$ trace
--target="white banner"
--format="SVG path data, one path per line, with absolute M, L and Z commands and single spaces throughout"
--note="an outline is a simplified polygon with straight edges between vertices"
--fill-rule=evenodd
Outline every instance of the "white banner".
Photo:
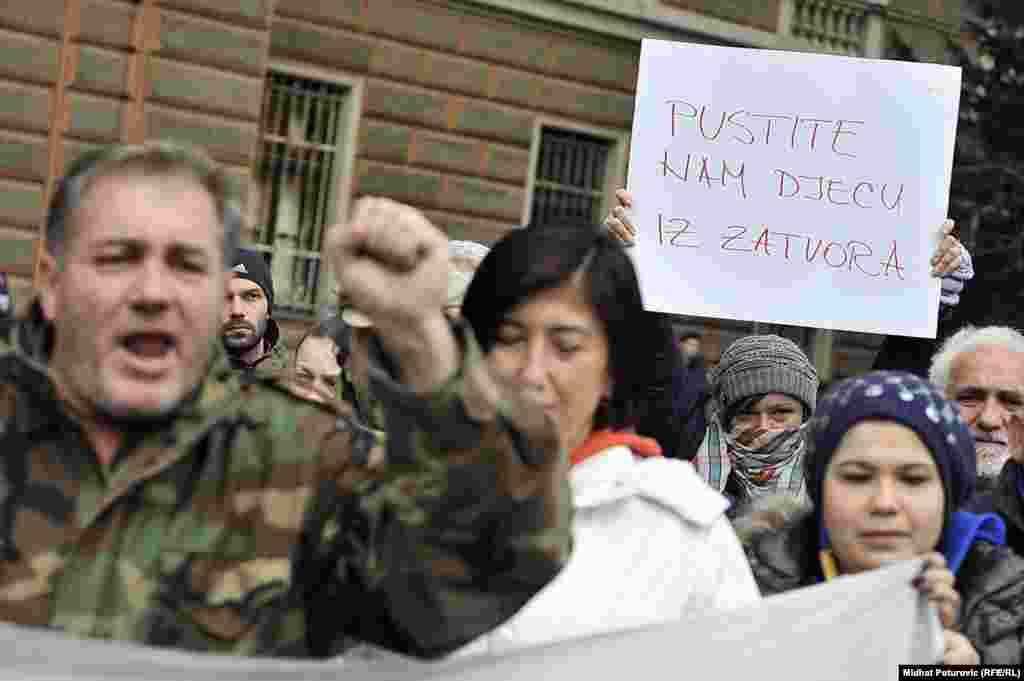
M 834 681 L 896 678 L 899 664 L 937 663 L 943 644 L 936 615 L 909 583 L 920 572 L 922 561 L 907 562 L 770 598 L 733 611 L 698 617 L 677 623 L 560 643 L 498 657 L 480 657 L 448 662 L 425 663 L 391 655 L 352 656 L 345 661 L 309 662 L 245 659 L 226 656 L 201 655 L 67 637 L 51 632 L 0 625 L 0 677 L 6 680 L 27 681 L 407 681 L 431 680 L 444 681 L 622 681 L 633 678 L 649 681 L 678 681 L 682 679 L 784 679 L 788 681 Z
M 647 308 L 680 314 L 935 338 L 940 284 L 929 275 L 929 261 L 946 214 L 959 102 L 960 69 L 949 66 L 643 40 L 630 154 L 628 187 L 636 202 L 637 245 L 633 250 Z

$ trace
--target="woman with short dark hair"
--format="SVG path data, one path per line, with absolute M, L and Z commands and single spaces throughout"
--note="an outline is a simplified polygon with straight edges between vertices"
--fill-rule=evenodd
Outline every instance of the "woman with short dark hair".
M 633 264 L 624 251 L 597 227 L 570 223 L 532 226 L 511 232 L 492 248 L 473 278 L 462 309 L 492 367 L 542 405 L 556 423 L 563 448 L 569 455 L 574 504 L 574 552 L 562 574 L 508 623 L 473 647 L 500 650 L 680 618 L 686 613 L 732 607 L 759 598 L 745 558 L 724 514 L 728 502 L 702 482 L 688 463 L 663 457 L 658 442 L 633 432 L 640 397 L 652 364 L 651 339 Z

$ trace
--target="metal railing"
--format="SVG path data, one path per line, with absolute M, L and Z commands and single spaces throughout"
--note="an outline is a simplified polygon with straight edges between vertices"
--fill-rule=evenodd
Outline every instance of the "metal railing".
M 254 248 L 271 254 L 270 261 L 275 290 L 275 307 L 303 314 L 314 313 L 321 262 L 320 253 L 324 229 L 329 220 L 334 195 L 340 126 L 347 90 L 342 86 L 273 71 L 268 73 L 264 97 L 259 154 L 254 178 L 260 188 Z
M 864 56 L 867 18 L 869 13 L 863 2 L 854 2 L 847 0 L 790 0 L 792 13 L 789 25 L 789 34 L 811 42 L 819 51 L 852 56 Z
M 542 132 L 534 185 L 531 222 L 541 222 L 567 218 L 597 223 L 604 217 L 600 213 L 604 199 L 608 159 L 613 142 L 596 137 L 575 132 L 545 127 Z

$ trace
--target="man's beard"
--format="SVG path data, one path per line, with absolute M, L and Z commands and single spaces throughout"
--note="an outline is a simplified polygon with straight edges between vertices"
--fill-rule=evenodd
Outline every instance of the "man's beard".
M 979 478 L 995 478 L 999 476 L 1005 463 L 1009 460 L 1009 449 L 1007 446 L 986 442 L 976 442 L 977 473 Z
M 267 326 L 267 320 L 262 320 L 257 327 L 246 321 L 230 321 L 222 326 L 221 335 L 224 347 L 228 353 L 234 356 L 240 356 L 246 354 L 258 345 L 263 339 Z M 249 333 L 242 336 L 235 336 L 228 333 L 228 330 L 246 329 Z

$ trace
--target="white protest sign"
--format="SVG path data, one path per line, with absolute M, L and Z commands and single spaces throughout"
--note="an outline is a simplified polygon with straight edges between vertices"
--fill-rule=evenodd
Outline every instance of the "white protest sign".
M 930 262 L 947 209 L 960 90 L 959 67 L 645 40 L 642 45 L 627 185 L 635 200 L 636 246 L 632 248 L 647 309 L 691 315 L 923 337 L 936 335 L 939 281 L 930 275 Z
M 0 657 L 3 661 L 3 678 L 24 681 L 352 681 L 565 681 L 621 681 L 625 678 L 642 678 L 646 681 L 673 681 L 682 678 L 709 679 L 785 679 L 789 681 L 834 681 L 895 678 L 899 665 L 936 663 L 942 655 L 942 636 L 934 610 L 909 583 L 920 572 L 922 560 L 913 560 L 768 598 L 731 611 L 697 614 L 691 619 L 669 624 L 567 641 L 500 656 L 483 656 L 430 663 L 373 651 L 350 654 L 347 658 L 321 662 L 274 659 L 245 659 L 80 639 L 48 631 L 0 625 Z

